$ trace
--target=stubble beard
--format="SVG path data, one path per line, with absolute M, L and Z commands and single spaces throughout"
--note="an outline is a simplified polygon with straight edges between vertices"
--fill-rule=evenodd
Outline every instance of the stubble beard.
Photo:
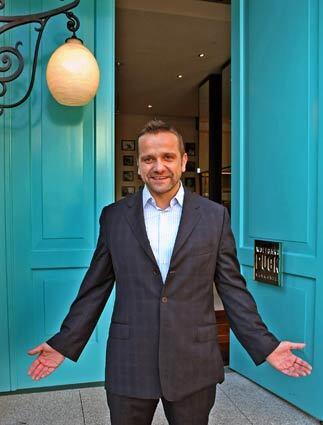
M 150 191 L 160 195 L 168 193 L 172 191 L 179 183 L 180 177 L 177 179 L 176 180 L 175 176 L 171 176 L 170 179 L 169 184 L 159 187 L 158 184 L 151 184 L 151 179 L 148 178 L 146 182 L 145 182 L 147 185 Z

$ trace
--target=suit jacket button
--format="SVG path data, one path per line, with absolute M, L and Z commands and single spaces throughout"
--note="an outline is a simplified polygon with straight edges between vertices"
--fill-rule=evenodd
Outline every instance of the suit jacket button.
M 161 303 L 167 303 L 168 299 L 168 298 L 164 296 L 164 298 L 163 296 L 161 301 L 163 302 Z
M 153 269 L 153 273 L 155 276 L 159 274 L 159 271 L 157 269 Z

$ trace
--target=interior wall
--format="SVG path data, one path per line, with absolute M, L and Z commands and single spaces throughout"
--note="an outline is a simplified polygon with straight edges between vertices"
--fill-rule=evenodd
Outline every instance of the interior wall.
M 231 166 L 231 64 L 223 69 L 222 76 L 222 167 Z
M 130 192 L 136 191 L 141 187 L 142 183 L 137 173 L 137 166 L 136 162 L 137 154 L 137 136 L 140 131 L 148 121 L 154 118 L 152 115 L 136 114 L 123 114 L 121 113 L 117 115 L 116 124 L 116 191 L 116 199 L 121 199 L 123 195 L 121 190 L 130 190 Z M 198 157 L 198 133 L 196 129 L 196 121 L 194 117 L 189 118 L 183 117 L 159 116 L 157 118 L 173 125 L 182 135 L 185 143 L 195 144 L 193 146 L 189 145 L 190 149 L 189 161 L 191 162 L 190 166 L 196 170 Z M 184 172 L 182 180 L 184 184 L 188 185 L 192 184 L 192 189 L 195 182 L 195 190 L 198 191 L 198 180 L 196 172 L 193 170 Z M 131 148 L 133 143 L 136 150 L 125 150 L 121 148 L 126 147 Z M 131 164 L 131 157 L 133 157 L 133 165 L 124 165 L 124 158 L 126 155 L 126 163 Z M 122 141 L 135 141 L 132 143 L 122 143 Z M 127 180 L 132 178 L 134 180 Z
M 224 206 L 228 208 L 229 212 L 231 212 L 231 65 L 228 65 L 223 69 L 222 74 L 222 202 Z

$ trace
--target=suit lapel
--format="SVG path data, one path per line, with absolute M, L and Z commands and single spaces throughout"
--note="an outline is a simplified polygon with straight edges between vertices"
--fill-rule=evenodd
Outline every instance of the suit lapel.
M 185 188 L 185 192 L 183 205 L 183 209 L 179 226 L 170 263 L 170 269 L 176 256 L 176 255 L 192 232 L 200 218 L 198 198 Z M 157 263 L 150 245 L 145 226 L 142 202 L 142 189 L 133 196 L 128 198 L 125 214 L 128 222 L 134 234 L 141 245 L 145 252 L 152 261 L 158 267 Z
M 138 241 L 141 245 L 145 252 L 154 263 L 158 267 L 157 263 L 150 245 L 146 230 L 144 219 L 142 200 L 142 190 L 135 193 L 135 195 L 130 197 L 127 201 L 127 205 L 125 213 L 128 222 L 132 230 Z
M 185 192 L 183 205 L 183 209 L 179 226 L 177 236 L 175 242 L 170 264 L 170 269 L 176 256 L 176 255 L 192 232 L 199 220 L 201 215 L 200 216 L 199 208 L 198 197 L 192 194 L 188 189 L 184 188 Z

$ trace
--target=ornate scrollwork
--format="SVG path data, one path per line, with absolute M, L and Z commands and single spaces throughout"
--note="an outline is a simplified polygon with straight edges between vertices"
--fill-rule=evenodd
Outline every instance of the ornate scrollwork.
M 70 11 L 66 13 L 66 15 L 68 19 L 67 26 L 68 30 L 72 32 L 73 34 L 73 38 L 76 38 L 76 30 L 77 32 L 80 26 L 80 22 L 76 15 L 72 12 Z
M 74 0 L 68 4 L 49 11 L 31 15 L 11 16 L 0 16 L 0 22 L 3 23 L 0 27 L 0 34 L 21 25 L 35 23 L 40 26 L 34 28 L 38 33 L 32 64 L 32 68 L 31 79 L 26 94 L 18 101 L 11 104 L 0 104 L 0 114 L 1 116 L 5 108 L 12 108 L 21 104 L 28 98 L 32 90 L 34 82 L 38 55 L 39 47 L 44 28 L 51 17 L 65 13 L 68 19 L 67 27 L 73 34 L 72 38 L 76 38 L 76 32 L 80 26 L 80 20 L 70 11 L 79 4 L 80 0 Z M 7 83 L 13 81 L 19 77 L 24 68 L 24 59 L 19 50 L 19 46 L 23 44 L 20 41 L 16 43 L 15 47 L 9 46 L 0 47 L 0 97 L 4 97 L 7 91 Z M 12 68 L 14 56 L 16 58 L 17 64 L 17 68 L 9 75 L 1 76 L 1 73 L 7 73 Z M 0 10 L 5 7 L 5 0 L 0 0 Z
M 0 82 L 1 89 L 0 93 L 0 97 L 4 96 L 6 94 L 7 88 L 5 83 L 1 81 Z
M 22 55 L 18 49 L 22 44 L 20 41 L 16 43 L 15 47 L 10 47 L 8 46 L 4 47 L 0 47 L 0 61 L 5 65 L 0 67 L 0 73 L 9 71 L 13 64 L 12 59 L 10 55 L 12 55 L 16 57 L 18 61 L 18 65 L 16 70 L 10 75 L 0 76 L 0 83 L 4 84 L 11 81 L 15 80 L 19 76 L 23 70 L 24 64 L 24 60 Z M 3 96 L 0 92 L 0 97 Z
M 35 23 L 39 24 L 39 27 L 36 27 L 34 28 L 36 32 L 41 32 L 45 26 L 47 22 L 48 18 L 41 18 L 43 19 L 39 19 L 39 21 Z
M 9 72 L 13 64 L 12 55 L 17 58 L 18 64 L 16 70 L 10 74 L 5 76 L 0 76 L 0 97 L 2 97 L 6 94 L 7 90 L 7 83 L 16 79 L 20 75 L 23 70 L 24 65 L 24 61 L 22 56 L 18 48 L 22 43 L 18 41 L 14 47 L 7 46 L 5 47 L 0 47 L 0 62 L 2 62 L 3 66 L 0 66 L 0 73 L 4 73 Z M 0 115 L 2 115 L 4 105 L 0 105 Z

